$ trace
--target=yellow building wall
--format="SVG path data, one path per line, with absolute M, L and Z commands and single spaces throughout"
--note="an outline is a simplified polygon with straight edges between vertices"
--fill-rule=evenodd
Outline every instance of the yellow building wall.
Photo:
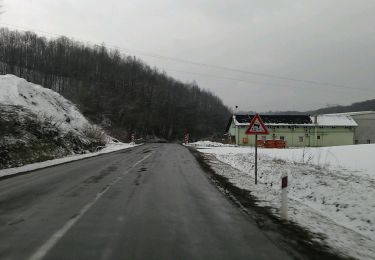
M 280 126 L 279 127 L 273 126 L 268 127 L 270 134 L 268 135 L 258 135 L 258 140 L 271 140 L 284 138 L 288 147 L 314 147 L 327 146 L 350 145 L 354 143 L 354 128 L 350 127 L 318 127 L 312 126 L 306 127 L 300 126 L 296 127 Z M 255 135 L 246 135 L 245 132 L 248 126 L 235 127 L 233 123 L 229 130 L 230 135 L 235 136 L 236 143 L 240 145 L 245 145 L 254 146 L 255 142 Z

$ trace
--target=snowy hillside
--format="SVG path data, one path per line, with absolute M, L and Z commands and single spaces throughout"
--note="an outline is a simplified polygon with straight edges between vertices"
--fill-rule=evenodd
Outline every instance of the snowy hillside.
M 26 164 L 59 158 L 69 155 L 86 153 L 89 151 L 95 151 L 98 146 L 104 145 L 110 139 L 100 128 L 90 124 L 86 119 L 72 103 L 53 91 L 26 81 L 13 75 L 0 75 L 0 169 L 21 166 Z
M 13 75 L 0 75 L 0 104 L 5 105 L 13 105 L 22 107 L 28 109 L 42 119 L 46 119 L 66 133 L 70 131 L 77 131 L 82 133 L 84 127 L 88 125 L 88 121 L 86 119 L 71 102 L 67 100 L 54 91 L 26 81 L 26 80 Z

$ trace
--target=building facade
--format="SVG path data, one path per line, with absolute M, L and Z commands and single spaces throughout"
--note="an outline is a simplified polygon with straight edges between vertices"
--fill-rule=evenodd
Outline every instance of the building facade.
M 358 112 L 352 112 L 337 114 L 331 114 L 334 115 L 348 115 L 352 117 L 357 124 L 358 125 L 355 130 L 354 137 L 354 143 L 357 144 L 366 144 L 375 143 L 375 111 L 362 111 Z
M 258 140 L 282 140 L 286 142 L 287 147 L 318 147 L 344 145 L 352 145 L 354 142 L 354 134 L 357 124 L 349 115 L 320 115 L 316 116 L 300 115 L 260 115 L 263 121 L 267 127 L 270 133 L 269 135 L 257 135 Z M 226 131 L 232 143 L 239 145 L 246 145 L 253 146 L 255 143 L 255 136 L 245 134 L 253 115 L 235 115 L 229 120 Z

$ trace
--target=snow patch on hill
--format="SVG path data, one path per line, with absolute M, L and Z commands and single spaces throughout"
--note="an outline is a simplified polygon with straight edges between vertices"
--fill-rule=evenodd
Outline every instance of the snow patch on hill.
M 43 87 L 26 81 L 26 80 L 13 75 L 0 75 L 0 169 L 7 169 L 12 173 L 19 171 L 9 169 L 35 163 L 47 161 L 69 156 L 71 160 L 73 155 L 95 152 L 114 141 L 120 145 L 112 145 L 111 151 L 115 147 L 122 149 L 127 146 L 106 135 L 100 127 L 93 125 L 82 115 L 74 104 L 52 90 Z M 83 158 L 88 156 L 76 156 L 73 158 Z
M 75 105 L 54 91 L 26 81 L 26 80 L 13 75 L 2 75 L 0 78 L 0 104 L 7 105 L 20 106 L 29 110 L 35 114 L 40 118 L 50 121 L 53 125 L 57 126 L 60 130 L 67 134 L 70 131 L 82 133 L 84 129 L 89 123 L 85 117 L 78 110 Z

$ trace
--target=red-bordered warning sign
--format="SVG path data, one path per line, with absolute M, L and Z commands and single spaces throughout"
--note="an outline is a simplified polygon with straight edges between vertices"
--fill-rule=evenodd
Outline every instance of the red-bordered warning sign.
M 252 120 L 251 121 L 249 126 L 245 133 L 245 134 L 250 135 L 265 135 L 269 134 L 269 132 L 267 128 L 264 124 L 260 116 L 256 113 Z

